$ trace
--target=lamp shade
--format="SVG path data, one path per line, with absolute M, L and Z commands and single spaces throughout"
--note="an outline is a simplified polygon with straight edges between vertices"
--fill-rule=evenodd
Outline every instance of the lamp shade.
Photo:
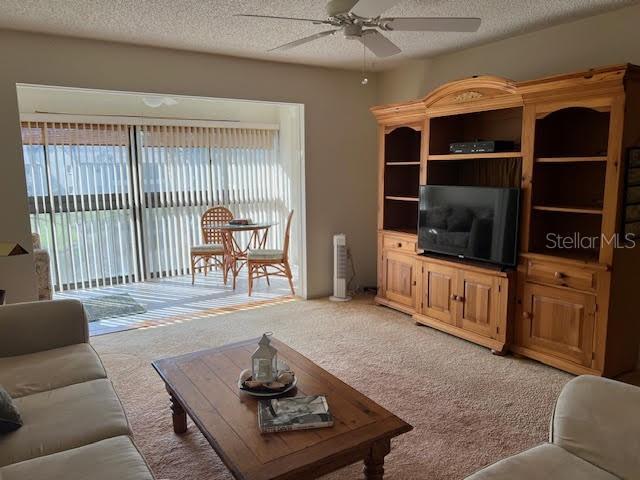
M 8 242 L 0 242 L 0 257 L 12 256 L 19 255 L 27 254 L 28 253 L 23 247 L 16 243 Z

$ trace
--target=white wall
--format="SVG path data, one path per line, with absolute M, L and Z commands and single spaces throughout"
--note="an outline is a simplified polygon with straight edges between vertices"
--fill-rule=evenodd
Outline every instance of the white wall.
M 383 104 L 403 101 L 422 97 L 438 86 L 452 80 L 483 74 L 497 75 L 516 80 L 531 80 L 549 75 L 560 74 L 613 64 L 630 63 L 640 64 L 640 4 L 626 8 L 473 48 L 412 63 L 401 68 L 381 74 L 378 83 L 378 103 Z
M 375 102 L 375 77 L 367 88 L 361 87 L 357 72 L 258 61 L 172 50 L 0 30 L 0 106 L 0 240 L 15 240 L 29 246 L 29 225 L 15 83 L 20 83 L 154 93 L 301 103 L 305 105 L 305 145 L 308 295 L 319 296 L 330 293 L 332 286 L 332 233 L 342 231 L 348 234 L 355 255 L 360 284 L 375 285 L 376 253 L 376 148 L 375 123 L 367 108 Z M 36 298 L 33 261 L 30 256 L 0 259 L 0 288 L 8 289 L 8 300 L 12 302 Z

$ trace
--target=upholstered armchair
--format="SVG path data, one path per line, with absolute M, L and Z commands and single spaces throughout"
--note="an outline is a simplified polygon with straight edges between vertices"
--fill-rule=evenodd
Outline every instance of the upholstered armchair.
M 35 264 L 38 293 L 38 300 L 51 300 L 53 291 L 52 282 L 50 263 L 50 257 L 48 251 L 41 248 L 40 235 L 32 232 L 33 252 Z
M 613 380 L 587 375 L 583 375 L 573 379 L 564 386 L 556 403 L 552 418 L 549 442 L 500 461 L 470 476 L 466 480 L 623 480 L 635 480 L 640 478 L 640 417 L 638 413 L 640 405 L 640 388 Z

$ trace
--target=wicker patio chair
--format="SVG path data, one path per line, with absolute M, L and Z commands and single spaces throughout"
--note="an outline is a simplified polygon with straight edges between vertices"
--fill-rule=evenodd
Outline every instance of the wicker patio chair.
M 288 279 L 292 294 L 295 295 L 295 291 L 292 279 L 292 274 L 288 259 L 288 253 L 290 237 L 291 222 L 294 211 L 292 210 L 288 216 L 285 231 L 283 250 L 273 249 L 255 249 L 249 250 L 247 256 L 248 278 L 248 294 L 251 296 L 254 279 L 263 277 L 276 276 L 286 277 Z
M 222 267 L 224 283 L 227 284 L 227 274 L 228 270 L 226 267 L 227 258 L 224 239 L 224 233 L 220 230 L 211 227 L 214 227 L 226 224 L 233 219 L 233 215 L 231 211 L 224 207 L 218 206 L 207 209 L 201 217 L 201 228 L 203 243 L 202 245 L 192 246 L 190 251 L 192 278 L 192 284 L 195 284 L 195 274 L 196 270 L 204 270 L 205 277 L 211 267 Z

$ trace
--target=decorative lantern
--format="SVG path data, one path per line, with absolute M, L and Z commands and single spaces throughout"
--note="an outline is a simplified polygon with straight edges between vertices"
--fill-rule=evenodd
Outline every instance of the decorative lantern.
M 252 356 L 252 380 L 267 383 L 273 382 L 276 378 L 278 374 L 277 367 L 277 351 L 271 344 L 269 337 L 271 333 L 265 333 L 259 342 L 258 347 Z

